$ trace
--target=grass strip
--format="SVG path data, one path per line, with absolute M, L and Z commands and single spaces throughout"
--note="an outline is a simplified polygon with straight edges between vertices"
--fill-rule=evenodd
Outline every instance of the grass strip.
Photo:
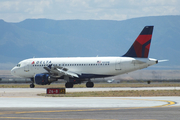
M 135 90 L 131 90 L 133 91 L 105 91 L 89 92 L 75 92 L 69 93 L 69 92 L 65 94 L 38 94 L 39 96 L 54 97 L 138 97 L 155 96 L 180 96 L 180 90 L 139 90 L 141 91 Z

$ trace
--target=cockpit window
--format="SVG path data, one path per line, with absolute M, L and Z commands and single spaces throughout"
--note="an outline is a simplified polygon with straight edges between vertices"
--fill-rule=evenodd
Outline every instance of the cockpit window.
M 20 67 L 20 64 L 17 64 L 17 67 Z

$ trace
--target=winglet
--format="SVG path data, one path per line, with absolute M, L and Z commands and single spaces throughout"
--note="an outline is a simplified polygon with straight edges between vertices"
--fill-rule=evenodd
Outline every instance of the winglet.
M 131 47 L 123 57 L 131 57 L 144 58 L 148 58 L 149 51 L 150 47 L 151 41 L 153 31 L 153 27 L 155 26 L 145 26 L 144 28 L 139 35 Z

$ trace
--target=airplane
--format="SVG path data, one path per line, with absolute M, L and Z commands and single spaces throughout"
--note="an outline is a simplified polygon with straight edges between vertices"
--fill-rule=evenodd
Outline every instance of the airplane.
M 74 84 L 79 84 L 84 81 L 87 81 L 86 86 L 86 87 L 90 88 L 94 87 L 94 83 L 90 80 L 93 78 L 101 78 L 119 75 L 141 69 L 146 68 L 150 66 L 158 63 L 158 59 L 148 58 L 150 47 L 152 36 L 154 26 L 145 26 L 141 32 L 128 51 L 121 57 L 68 57 L 60 58 L 62 57 L 56 58 L 34 58 L 26 59 L 20 62 L 11 70 L 11 74 L 15 76 L 26 78 L 30 78 L 32 82 L 32 84 L 30 84 L 30 88 L 34 88 L 35 87 L 34 83 L 38 84 L 39 85 L 49 85 L 53 82 L 59 80 L 57 79 L 62 79 L 66 80 L 65 87 L 68 88 L 73 88 Z

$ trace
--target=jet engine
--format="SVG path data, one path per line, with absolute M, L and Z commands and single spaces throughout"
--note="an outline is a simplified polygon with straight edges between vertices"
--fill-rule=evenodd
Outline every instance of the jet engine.
M 36 84 L 42 85 L 46 85 L 49 84 L 54 81 L 58 81 L 57 80 L 56 78 L 52 78 L 49 74 L 36 74 L 34 78 Z

